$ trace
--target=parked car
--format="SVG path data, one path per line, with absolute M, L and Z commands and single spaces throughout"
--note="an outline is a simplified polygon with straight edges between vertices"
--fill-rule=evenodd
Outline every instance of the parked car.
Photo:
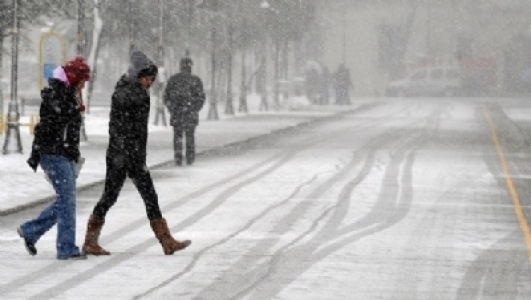
M 409 96 L 440 96 L 451 97 L 457 95 L 461 88 L 461 73 L 459 67 L 451 67 L 441 66 L 439 67 L 431 67 L 412 70 L 405 79 L 390 82 L 386 90 L 386 96 L 396 96 L 400 97 Z

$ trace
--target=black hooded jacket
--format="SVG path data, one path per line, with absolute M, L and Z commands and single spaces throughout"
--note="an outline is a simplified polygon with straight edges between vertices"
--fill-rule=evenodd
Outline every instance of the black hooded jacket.
M 148 126 L 150 107 L 150 97 L 148 91 L 143 89 L 138 80 L 138 73 L 147 67 L 155 65 L 144 55 L 142 54 L 132 58 L 131 64 L 132 64 L 128 74 L 124 74 L 117 83 L 112 98 L 109 126 L 109 133 L 110 139 L 107 154 L 111 156 L 117 156 L 124 155 L 126 160 L 141 165 L 145 165 L 147 152 L 146 152 L 148 133 Z
M 40 120 L 35 129 L 34 137 L 31 156 L 27 163 L 36 171 L 42 154 L 59 155 L 64 156 L 70 160 L 77 162 L 80 154 L 79 148 L 80 138 L 81 114 L 73 87 L 68 87 L 61 81 L 57 79 L 49 79 L 49 87 L 44 88 L 41 92 L 42 101 L 40 107 Z

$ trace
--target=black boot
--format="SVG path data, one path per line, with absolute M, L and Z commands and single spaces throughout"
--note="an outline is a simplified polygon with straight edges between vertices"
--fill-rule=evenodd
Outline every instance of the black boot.
M 21 227 L 20 226 L 17 230 L 17 234 L 18 233 L 20 237 L 24 239 L 25 247 L 29 254 L 33 256 L 34 256 L 37 254 L 37 250 L 34 244 L 30 242 L 26 239 L 24 235 Z

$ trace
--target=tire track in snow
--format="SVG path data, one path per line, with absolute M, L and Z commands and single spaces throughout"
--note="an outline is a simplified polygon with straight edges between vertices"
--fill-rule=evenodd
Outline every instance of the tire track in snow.
M 132 257 L 131 253 L 147 249 L 157 242 L 150 239 L 146 241 L 128 249 L 120 254 L 114 255 L 90 269 L 83 272 L 66 281 L 62 282 L 39 293 L 32 298 L 45 298 L 57 295 L 74 287 L 102 272 L 111 269 Z M 296 153 L 289 153 L 284 155 L 280 154 L 254 165 L 254 166 L 224 180 L 212 184 L 163 207 L 163 210 L 167 211 L 175 208 L 218 187 L 222 186 L 247 175 L 260 167 L 278 160 L 285 161 L 286 156 L 292 157 Z M 13 291 L 21 287 L 49 276 L 63 268 L 68 267 L 72 262 L 54 262 L 37 270 L 30 275 L 22 278 L 18 278 L 6 284 L 0 286 L 0 295 Z M 107 235 L 101 238 L 102 243 L 112 241 L 121 237 L 145 225 L 145 218 L 139 218 L 138 220 L 131 222 L 126 226 Z M 365 130 L 371 126 L 362 126 L 350 131 L 350 133 Z M 174 229 L 183 229 L 183 225 L 188 223 L 183 222 L 171 228 Z M 299 150 L 293 150 L 296 152 L 303 149 L 302 145 L 298 145 Z M 322 142 L 322 138 L 318 140 L 313 140 L 313 143 Z M 410 108 L 401 108 L 401 111 L 406 111 Z M 194 221 L 201 220 L 196 215 Z M 210 212 L 214 209 L 208 209 L 203 212 Z M 276 165 L 278 169 L 281 165 Z M 230 196 L 230 192 L 226 194 Z M 365 122 L 362 124 L 369 124 Z
M 332 229 L 338 226 L 339 220 L 335 218 L 330 218 L 332 224 L 324 227 L 322 231 L 311 238 L 310 242 L 294 247 L 298 243 L 316 230 L 317 226 L 333 209 L 336 213 L 336 217 L 344 216 L 344 206 L 339 204 L 347 202 L 354 186 L 366 176 L 373 164 L 370 158 L 371 163 L 365 165 L 353 181 L 346 185 L 342 192 L 338 203 L 321 214 L 307 231 L 279 250 L 272 254 L 269 262 L 255 267 L 248 271 L 248 266 L 254 264 L 244 262 L 226 272 L 225 277 L 218 278 L 217 282 L 221 282 L 224 284 L 214 284 L 204 289 L 198 298 L 205 298 L 216 295 L 234 295 L 225 299 L 241 299 L 251 293 L 250 299 L 271 299 L 286 286 L 314 264 L 347 245 L 366 236 L 383 230 L 395 224 L 405 216 L 412 200 L 411 185 L 411 175 L 415 152 L 409 150 L 422 144 L 426 131 L 418 137 L 416 137 L 405 143 L 400 140 L 396 141 L 402 149 L 393 159 L 386 172 L 386 179 L 382 184 L 382 190 L 389 189 L 386 183 L 390 180 L 399 180 L 400 176 L 399 167 L 405 161 L 404 171 L 402 175 L 402 181 L 393 186 L 404 186 L 401 190 L 392 188 L 393 190 L 382 193 L 378 200 L 379 207 L 390 205 L 387 209 L 395 209 L 396 211 L 392 218 L 382 217 L 373 218 L 369 216 L 336 232 Z M 391 132 L 376 139 L 372 144 L 377 145 L 381 142 L 397 139 L 397 135 Z M 268 245 L 273 245 L 272 241 L 265 241 L 253 248 L 257 250 L 268 249 Z M 430 130 L 438 120 L 438 114 L 433 114 L 427 124 Z M 301 215 L 301 211 L 295 210 L 282 221 L 288 221 Z M 286 258 L 291 254 L 302 262 L 294 264 Z M 314 195 L 307 197 L 308 202 L 318 196 L 322 187 L 318 187 Z M 244 282 L 236 282 L 228 284 L 231 278 L 245 278 Z M 270 232 L 275 236 L 282 234 L 282 227 Z M 375 148 L 366 154 L 370 157 L 374 157 Z M 317 249 L 327 242 L 332 244 L 319 250 Z M 232 273 L 244 274 L 239 276 L 231 276 Z M 282 278 L 271 279 L 274 275 L 278 275 Z M 253 252 L 249 251 L 249 256 L 243 260 L 253 256 Z M 257 288 L 263 284 L 267 287 Z M 389 198 L 395 199 L 389 203 Z M 394 197 L 390 197 L 390 193 L 394 194 Z M 250 285 L 248 281 L 255 281 Z M 267 277 L 271 280 L 266 282 Z M 334 239 L 339 241 L 333 243 Z

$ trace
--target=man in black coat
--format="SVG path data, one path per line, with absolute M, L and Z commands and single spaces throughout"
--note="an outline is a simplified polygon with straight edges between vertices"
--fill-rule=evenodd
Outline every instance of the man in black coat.
M 174 157 L 176 165 L 182 165 L 183 153 L 182 155 L 183 132 L 186 138 L 186 161 L 188 165 L 194 164 L 195 156 L 195 130 L 199 122 L 199 112 L 203 107 L 205 100 L 205 96 L 202 82 L 200 78 L 192 74 L 191 70 L 193 63 L 191 59 L 187 58 L 183 58 L 180 62 L 180 72 L 170 77 L 165 90 L 164 101 L 170 112 L 171 116 L 170 123 L 174 128 Z
M 116 202 L 126 177 L 130 177 L 140 194 L 145 204 L 147 216 L 154 233 L 161 244 L 165 254 L 171 254 L 190 245 L 190 241 L 177 241 L 171 236 L 166 221 L 162 216 L 153 182 L 146 164 L 149 113 L 150 109 L 150 98 L 148 90 L 156 78 L 158 70 L 152 61 L 142 52 L 134 51 L 131 56 L 131 65 L 127 74 L 123 75 L 116 85 L 112 98 L 109 126 L 109 143 L 106 158 L 107 167 L 104 192 L 89 218 L 83 250 L 88 254 L 97 255 L 109 255 L 110 253 L 104 249 L 97 243 L 107 212 Z

